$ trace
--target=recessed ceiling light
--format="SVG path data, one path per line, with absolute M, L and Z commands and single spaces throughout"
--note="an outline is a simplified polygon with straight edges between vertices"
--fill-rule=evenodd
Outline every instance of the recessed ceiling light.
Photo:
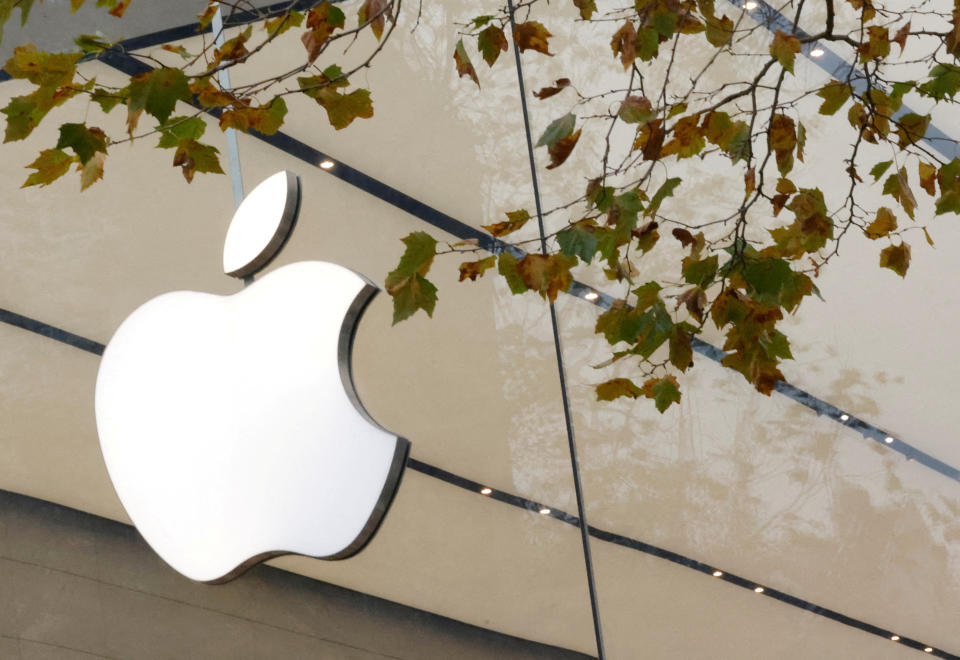
M 748 0 L 743 4 L 744 9 L 748 10 L 752 10 L 757 8 L 759 3 L 753 0 Z
M 934 649 L 931 647 L 925 647 L 924 650 L 924 652 L 928 653 L 932 653 Z
M 335 164 L 334 161 L 328 159 L 324 159 L 319 165 L 322 169 L 328 170 L 334 167 Z
M 719 570 L 715 570 L 712 575 L 715 577 L 719 577 L 723 576 L 723 572 Z
M 599 298 L 599 294 L 595 291 L 591 291 L 584 295 L 584 298 L 589 301 L 593 301 L 598 299 Z
M 758 586 L 753 590 L 757 593 L 762 593 L 764 592 L 764 588 L 760 586 Z
M 889 638 L 893 641 L 898 641 L 900 640 L 900 636 L 898 635 L 893 635 Z
M 492 489 L 488 487 L 485 487 L 480 490 L 481 494 L 485 495 L 489 495 L 492 493 Z
M 851 417 L 847 414 L 843 414 L 840 416 L 840 420 L 846 422 L 844 421 L 848 421 L 850 418 Z
M 541 509 L 540 507 L 539 513 L 542 515 L 546 515 L 551 513 L 551 509 L 546 507 L 542 507 Z
M 888 444 L 890 444 L 894 442 L 894 438 L 890 436 L 887 436 L 884 441 Z
M 814 47 L 810 52 L 810 57 L 817 58 L 821 57 L 825 54 L 825 50 L 819 47 Z

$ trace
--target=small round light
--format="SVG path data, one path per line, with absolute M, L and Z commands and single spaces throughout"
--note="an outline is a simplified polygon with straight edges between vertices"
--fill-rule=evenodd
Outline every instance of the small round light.
M 542 515 L 546 515 L 551 513 L 551 509 L 547 507 L 544 507 L 540 508 L 539 513 Z
M 591 291 L 584 295 L 585 300 L 591 301 L 595 301 L 599 298 L 599 294 L 595 291 Z
M 810 52 L 810 57 L 817 58 L 821 57 L 825 54 L 825 50 L 819 47 L 814 47 Z
M 755 587 L 754 591 L 759 594 L 764 592 L 764 588 L 760 586 L 756 586 L 758 587 Z
M 328 170 L 334 167 L 335 163 L 329 159 L 325 159 L 318 165 L 323 169 Z
M 481 494 L 485 495 L 489 495 L 492 493 L 492 489 L 488 487 L 485 487 L 480 490 Z
M 851 417 L 847 414 L 843 414 L 840 416 L 840 420 L 845 422 L 849 420 L 850 418 Z
M 715 577 L 719 577 L 723 576 L 723 572 L 719 570 L 715 570 L 712 575 Z
M 898 635 L 893 635 L 889 638 L 893 641 L 898 641 L 900 640 L 900 636 Z
M 931 647 L 925 647 L 924 650 L 924 652 L 928 653 L 932 653 L 934 649 Z
M 894 442 L 894 438 L 890 436 L 887 436 L 884 441 L 888 444 L 892 444 Z
M 747 11 L 752 10 L 757 8 L 759 3 L 753 0 L 748 0 L 743 4 L 744 9 L 749 10 Z

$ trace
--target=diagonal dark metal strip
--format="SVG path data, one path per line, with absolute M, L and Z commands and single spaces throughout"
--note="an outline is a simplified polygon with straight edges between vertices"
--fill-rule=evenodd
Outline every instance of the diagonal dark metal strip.
M 81 336 L 5 309 L 0 308 L 0 322 L 6 323 L 13 326 L 18 327 L 97 355 L 101 357 L 105 349 L 104 345 Z
M 629 537 L 590 526 L 588 530 L 590 535 L 597 539 L 654 556 L 711 576 L 717 567 L 669 550 Z M 67 344 L 98 356 L 102 355 L 105 347 L 100 343 L 7 310 L 0 309 L 0 321 Z M 763 595 L 869 633 L 889 638 L 894 632 L 873 625 L 775 589 L 764 587 Z M 559 509 L 502 490 L 492 489 L 488 497 L 517 508 L 539 513 L 543 507 L 548 507 L 550 517 L 576 527 L 580 526 L 579 518 Z M 425 475 L 479 495 L 484 484 L 410 457 L 406 463 L 409 468 Z M 760 583 L 725 571 L 720 579 L 745 589 L 755 589 Z M 927 645 L 909 638 L 901 638 L 901 643 L 922 651 Z M 936 649 L 931 655 L 952 660 L 960 660 L 960 656 Z

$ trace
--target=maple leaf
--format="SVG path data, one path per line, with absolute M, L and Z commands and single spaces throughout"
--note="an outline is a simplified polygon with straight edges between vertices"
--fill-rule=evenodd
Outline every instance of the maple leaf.
M 618 117 L 623 121 L 627 123 L 644 123 L 655 117 L 655 113 L 650 100 L 643 96 L 628 95 L 622 102 L 618 111 Z
M 679 403 L 681 399 L 681 395 L 678 382 L 675 377 L 670 374 L 662 378 L 655 378 L 647 380 L 643 385 L 642 389 L 644 396 L 654 400 L 657 410 L 662 413 L 673 403 Z
M 669 360 L 672 365 L 678 369 L 684 371 L 693 365 L 693 357 L 691 341 L 693 332 L 697 329 L 686 323 L 680 323 L 673 326 L 669 340 Z
M 495 62 L 498 58 L 501 52 L 506 52 L 508 48 L 508 44 L 507 39 L 503 31 L 500 27 L 491 24 L 478 34 L 478 49 L 487 65 L 492 67 Z
M 60 126 L 60 136 L 56 148 L 60 149 L 69 148 L 73 149 L 81 164 L 86 164 L 97 152 L 106 153 L 107 149 L 107 137 L 103 130 L 97 127 L 88 127 L 84 124 L 72 123 L 66 123 Z
M 459 267 L 459 281 L 463 281 L 468 278 L 474 282 L 478 277 L 482 277 L 486 270 L 494 266 L 497 260 L 496 256 L 491 256 L 477 261 L 462 263 Z
M 315 99 L 317 103 L 327 111 L 329 123 L 336 129 L 340 130 L 346 127 L 356 118 L 368 118 L 373 116 L 374 112 L 369 90 L 361 88 L 347 94 L 342 93 L 337 90 L 350 85 L 340 69 L 336 64 L 326 68 L 320 76 L 302 77 L 297 79 L 303 93 Z
M 42 186 L 48 185 L 65 174 L 76 159 L 59 149 L 47 149 L 40 152 L 39 156 L 27 168 L 38 170 L 30 174 L 21 187 L 25 187 L 37 185 Z
M 26 79 L 40 87 L 58 87 L 70 84 L 76 71 L 76 64 L 81 57 L 83 53 L 49 53 L 40 51 L 32 44 L 16 47 L 12 56 L 3 67 L 13 78 Z
M 679 159 L 691 157 L 701 152 L 706 144 L 702 130 L 699 125 L 700 116 L 695 114 L 680 118 L 672 128 L 673 139 L 663 145 L 659 155 L 663 157 L 676 154 Z
M 881 59 L 887 57 L 890 53 L 890 41 L 888 28 L 881 26 L 871 26 L 867 28 L 868 35 L 868 39 L 861 43 L 858 49 L 860 54 L 860 62 L 865 64 L 874 59 Z
M 905 168 L 900 168 L 895 174 L 891 174 L 885 181 L 883 191 L 884 194 L 888 194 L 898 201 L 911 219 L 913 219 L 916 206 L 916 200 L 909 186 L 907 174 Z
M 886 207 L 880 207 L 877 212 L 875 220 L 863 230 L 866 237 L 872 240 L 887 236 L 891 232 L 897 229 L 896 217 L 890 209 Z
M 899 45 L 901 53 L 902 54 L 905 48 L 906 40 L 910 33 L 911 25 L 911 21 L 909 21 L 901 27 L 896 33 L 892 40 Z
M 915 144 L 924 137 L 931 120 L 930 114 L 922 116 L 914 113 L 907 113 L 898 118 L 897 123 L 899 124 L 897 130 L 899 141 L 899 147 L 903 149 L 910 145 Z
M 401 240 L 406 247 L 397 267 L 387 275 L 384 288 L 393 299 L 394 306 L 393 325 L 413 315 L 419 309 L 423 309 L 431 318 L 437 301 L 437 289 L 426 277 L 436 253 L 436 240 L 424 232 L 418 231 L 410 234 Z
M 777 59 L 783 69 L 792 74 L 794 73 L 794 67 L 795 55 L 801 52 L 802 49 L 800 40 L 794 35 L 785 33 L 781 30 L 776 30 L 774 37 L 769 49 L 770 54 Z
M 560 166 L 565 162 L 576 145 L 581 134 L 581 130 L 579 129 L 570 135 L 557 141 L 548 147 L 548 152 L 551 158 L 551 163 L 547 165 L 547 169 L 553 169 Z
M 555 81 L 554 85 L 542 88 L 538 91 L 534 92 L 534 96 L 542 100 L 557 94 L 565 88 L 571 85 L 571 81 L 567 78 L 561 78 Z
M 631 20 L 626 20 L 622 26 L 615 32 L 611 40 L 611 48 L 615 57 L 618 55 L 625 71 L 629 69 L 636 57 L 636 51 L 635 44 L 637 36 L 636 29 Z
M 181 167 L 184 178 L 188 183 L 192 182 L 195 172 L 203 172 L 224 174 L 220 165 L 218 156 L 219 150 L 211 145 L 203 144 L 193 139 L 183 140 L 177 145 L 172 165 Z
M 880 254 L 880 266 L 884 268 L 888 268 L 904 278 L 909 267 L 911 255 L 910 245 L 904 242 L 899 245 L 892 245 L 882 250 Z
M 580 18 L 584 20 L 590 20 L 594 12 L 598 11 L 595 0 L 573 0 L 574 6 L 579 10 Z
M 507 235 L 521 228 L 528 222 L 531 217 L 528 211 L 524 209 L 520 209 L 515 211 L 505 213 L 508 219 L 507 221 L 497 223 L 489 225 L 481 225 L 481 227 L 495 237 L 499 237 Z
M 833 115 L 850 99 L 852 89 L 849 85 L 838 81 L 834 81 L 821 88 L 816 94 L 825 100 L 819 108 L 819 113 L 825 115 Z
M 394 23 L 394 18 L 391 12 L 388 8 L 390 4 L 389 0 L 365 0 L 358 11 L 358 19 L 361 27 L 369 22 L 372 31 L 378 42 L 381 38 L 387 17 Z
M 598 248 L 598 240 L 595 234 L 597 229 L 596 224 L 589 220 L 582 220 L 558 232 L 556 238 L 561 251 L 565 255 L 579 257 L 584 263 L 590 263 Z
M 245 132 L 255 130 L 265 135 L 274 135 L 282 125 L 287 111 L 287 107 L 283 97 L 277 96 L 269 104 L 255 108 L 249 107 L 242 107 L 225 111 L 220 115 L 219 123 L 221 130 L 232 128 Z
M 328 40 L 335 30 L 345 27 L 345 15 L 341 10 L 326 0 L 312 9 L 307 13 L 307 29 L 300 38 L 307 51 L 308 59 L 311 63 L 319 56 Z
M 517 263 L 517 272 L 528 289 L 536 291 L 552 304 L 560 291 L 568 291 L 573 281 L 573 277 L 569 270 L 577 264 L 577 259 L 563 254 L 550 255 L 528 254 Z
M 717 48 L 721 48 L 729 43 L 734 33 L 735 24 L 730 18 L 725 15 L 719 18 L 711 15 L 707 17 L 705 34 L 706 38 L 710 44 Z
M 85 164 L 79 166 L 81 173 L 81 192 L 97 181 L 103 178 L 103 174 L 106 155 L 104 152 L 97 151 Z
M 302 25 L 305 15 L 301 12 L 293 10 L 288 10 L 264 22 L 264 29 L 269 35 L 276 36 L 282 34 L 291 29 Z
M 470 77 L 480 88 L 480 84 L 475 70 L 465 49 L 462 39 L 459 39 L 456 45 L 453 57 L 455 61 L 458 74 L 461 77 Z
M 129 130 L 133 130 L 140 112 L 144 110 L 162 123 L 166 122 L 172 113 L 178 101 L 191 101 L 191 95 L 188 81 L 184 73 L 179 69 L 163 67 L 133 76 L 130 80 L 128 102 L 128 122 Z
M 653 217 L 659 209 L 664 199 L 668 197 L 672 197 L 675 190 L 682 182 L 682 179 L 678 177 L 673 177 L 667 179 L 657 190 L 652 197 L 644 212 L 645 215 Z
M 514 40 L 521 52 L 528 50 L 533 50 L 548 55 L 553 56 L 549 51 L 548 39 L 553 35 L 540 23 L 536 21 L 528 21 L 516 25 L 513 34 Z
M 626 397 L 635 399 L 642 395 L 643 391 L 630 380 L 626 378 L 615 378 L 597 385 L 595 389 L 598 401 L 611 401 L 621 397 Z
M 918 170 L 921 188 L 925 190 L 928 194 L 932 196 L 936 194 L 935 184 L 937 171 L 935 166 L 923 161 L 918 161 Z

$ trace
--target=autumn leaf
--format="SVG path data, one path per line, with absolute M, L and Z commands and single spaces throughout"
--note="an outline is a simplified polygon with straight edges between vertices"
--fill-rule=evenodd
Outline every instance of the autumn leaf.
M 705 34 L 706 38 L 710 44 L 717 48 L 721 48 L 729 43 L 734 33 L 735 24 L 730 18 L 725 15 L 719 18 L 715 16 L 708 16 L 706 20 L 706 27 Z
M 907 174 L 905 168 L 900 168 L 898 172 L 889 176 L 885 181 L 883 191 L 884 194 L 888 194 L 898 201 L 911 219 L 914 219 L 914 212 L 916 205 L 916 200 L 909 186 Z
M 884 268 L 888 268 L 904 278 L 909 267 L 911 255 L 910 246 L 904 242 L 899 245 L 892 245 L 882 250 L 880 254 L 880 266 Z
M 662 378 L 653 378 L 646 381 L 643 385 L 642 389 L 644 396 L 654 400 L 657 410 L 662 413 L 673 403 L 679 403 L 681 399 L 681 395 L 678 382 L 675 377 L 671 375 L 667 375 Z
M 795 121 L 786 115 L 778 113 L 773 116 L 770 123 L 769 136 L 769 146 L 775 153 L 776 162 L 781 175 L 785 176 L 792 170 L 793 166 L 792 152 L 797 145 L 797 135 Z
M 612 401 L 620 397 L 626 397 L 635 399 L 642 395 L 643 391 L 630 380 L 626 378 L 615 378 L 597 385 L 595 389 L 598 401 Z
M 574 279 L 570 271 L 577 263 L 577 259 L 563 254 L 550 255 L 528 254 L 517 263 L 517 272 L 528 289 L 536 291 L 552 304 L 556 299 L 559 291 L 568 291 Z
M 248 26 L 247 28 L 234 37 L 225 41 L 221 46 L 215 49 L 213 57 L 210 62 L 208 69 L 214 69 L 223 62 L 235 62 L 244 59 L 249 53 L 246 44 L 252 33 L 252 27 Z
M 618 117 L 626 123 L 643 123 L 648 121 L 655 116 L 651 102 L 646 97 L 642 96 L 629 95 L 623 101 L 620 106 L 618 113 Z
M 587 21 L 591 19 L 593 13 L 597 11 L 597 7 L 594 0 L 573 0 L 574 6 L 579 10 L 580 18 Z
M 71 164 L 75 161 L 75 157 L 71 156 L 59 149 L 48 149 L 40 152 L 39 156 L 27 168 L 38 170 L 30 174 L 21 187 L 25 187 L 37 185 L 42 186 L 48 185 L 68 172 Z
M 15 47 L 13 56 L 7 61 L 3 68 L 14 78 L 25 79 L 40 87 L 58 87 L 70 84 L 76 71 L 76 64 L 81 57 L 83 53 L 48 53 L 40 51 L 32 44 Z
M 637 35 L 635 27 L 630 20 L 626 20 L 622 26 L 615 32 L 611 40 L 611 48 L 615 57 L 619 56 L 622 65 L 624 70 L 628 70 L 633 63 L 636 57 L 636 53 L 635 44 Z
M 480 84 L 475 70 L 465 49 L 462 38 L 457 43 L 453 57 L 455 61 L 457 70 L 459 77 L 470 77 L 480 88 Z
M 902 54 L 905 48 L 907 38 L 910 34 L 911 25 L 911 21 L 909 21 L 901 27 L 896 33 L 892 40 L 899 45 L 901 53 Z
M 328 40 L 335 30 L 343 28 L 345 24 L 345 15 L 340 9 L 329 2 L 325 0 L 321 4 L 311 9 L 307 14 L 307 28 L 300 38 L 307 51 L 308 61 L 312 62 L 319 56 Z
M 669 361 L 673 366 L 682 371 L 686 371 L 693 363 L 692 344 L 691 346 L 692 334 L 696 328 L 686 323 L 678 323 L 673 326 L 669 341 Z
M 358 21 L 361 26 L 365 26 L 368 22 L 375 37 L 379 41 L 381 38 L 387 17 L 393 22 L 394 18 L 389 9 L 390 4 L 389 0 L 365 0 L 358 11 Z
M 478 277 L 482 277 L 486 270 L 494 266 L 497 260 L 496 256 L 491 256 L 477 261 L 462 263 L 459 267 L 459 281 L 463 281 L 468 278 L 474 282 Z
M 579 129 L 570 135 L 557 141 L 549 146 L 548 150 L 551 160 L 551 164 L 547 165 L 547 169 L 553 169 L 560 166 L 565 162 L 576 145 L 581 134 Z
M 297 79 L 303 93 L 312 98 L 327 111 L 329 123 L 336 129 L 340 130 L 346 127 L 356 118 L 368 118 L 373 116 L 374 112 L 369 90 L 360 88 L 349 93 L 342 93 L 337 90 L 349 85 L 348 81 L 343 76 L 341 69 L 335 64 L 323 70 L 320 76 L 301 77 Z
M 484 60 L 491 68 L 498 58 L 501 52 L 506 52 L 508 48 L 508 44 L 507 39 L 503 31 L 500 27 L 491 24 L 478 34 L 478 48 Z
M 534 96 L 542 100 L 557 94 L 565 88 L 571 85 L 571 81 L 567 78 L 561 78 L 555 81 L 554 85 L 542 88 L 538 91 L 534 92 Z
M 663 145 L 659 155 L 663 157 L 676 154 L 678 159 L 688 158 L 696 155 L 702 151 L 706 144 L 702 130 L 699 125 L 700 117 L 696 114 L 683 117 L 677 121 L 672 130 L 673 139 Z
M 918 170 L 921 188 L 930 195 L 933 196 L 936 194 L 935 184 L 937 171 L 935 166 L 923 161 L 918 161 Z
M 302 26 L 304 19 L 304 14 L 298 11 L 288 10 L 264 22 L 264 29 L 270 35 L 280 35 L 295 27 Z
M 668 197 L 672 197 L 675 190 L 682 182 L 682 179 L 678 177 L 673 177 L 666 180 L 657 190 L 652 197 L 645 210 L 644 214 L 651 217 L 655 216 L 664 199 Z
M 776 30 L 774 37 L 769 49 L 770 54 L 777 59 L 783 69 L 793 74 L 794 70 L 795 55 L 801 52 L 801 42 L 795 35 L 785 33 L 781 30 Z
M 419 309 L 423 309 L 431 318 L 437 301 L 437 289 L 426 277 L 436 253 L 436 240 L 424 232 L 418 230 L 401 239 L 406 247 L 397 268 L 389 273 L 385 281 L 385 290 L 393 298 L 394 306 L 393 325 L 412 316 Z
M 834 115 L 849 99 L 851 95 L 851 88 L 848 84 L 836 81 L 832 81 L 826 85 L 817 92 L 817 96 L 823 98 L 824 100 L 819 109 L 819 113 L 825 115 Z
M 221 130 L 232 128 L 245 132 L 253 130 L 265 135 L 275 135 L 284 122 L 284 118 L 287 113 L 287 107 L 283 97 L 277 96 L 269 104 L 255 108 L 251 107 L 243 107 L 226 110 L 220 116 L 219 123 Z
M 508 219 L 507 221 L 497 223 L 489 225 L 481 225 L 481 227 L 495 237 L 499 237 L 507 235 L 522 228 L 530 219 L 531 217 L 528 211 L 524 209 L 520 209 L 515 211 L 505 213 Z
M 516 25 L 513 34 L 514 40 L 521 52 L 528 50 L 533 50 L 548 55 L 553 55 L 549 52 L 548 39 L 553 35 L 540 23 L 536 21 L 528 21 Z
M 903 149 L 920 141 L 925 135 L 931 120 L 929 115 L 920 116 L 914 113 L 907 113 L 897 119 L 898 126 L 897 130 L 899 141 L 899 147 Z
M 864 233 L 866 237 L 872 240 L 887 236 L 891 232 L 897 229 L 896 217 L 890 209 L 886 207 L 880 207 L 877 212 L 875 220 L 864 229 Z
M 94 183 L 103 178 L 103 175 L 106 153 L 97 151 L 85 164 L 79 166 L 81 173 L 81 191 L 86 189 Z
M 181 167 L 184 178 L 188 183 L 192 182 L 195 172 L 201 172 L 223 174 L 218 155 L 220 151 L 211 145 L 202 144 L 193 138 L 179 142 L 174 155 L 173 166 Z
M 890 41 L 888 28 L 874 25 L 867 28 L 868 36 L 867 40 L 863 41 L 858 48 L 860 55 L 860 62 L 865 64 L 872 60 L 886 58 L 890 53 Z

